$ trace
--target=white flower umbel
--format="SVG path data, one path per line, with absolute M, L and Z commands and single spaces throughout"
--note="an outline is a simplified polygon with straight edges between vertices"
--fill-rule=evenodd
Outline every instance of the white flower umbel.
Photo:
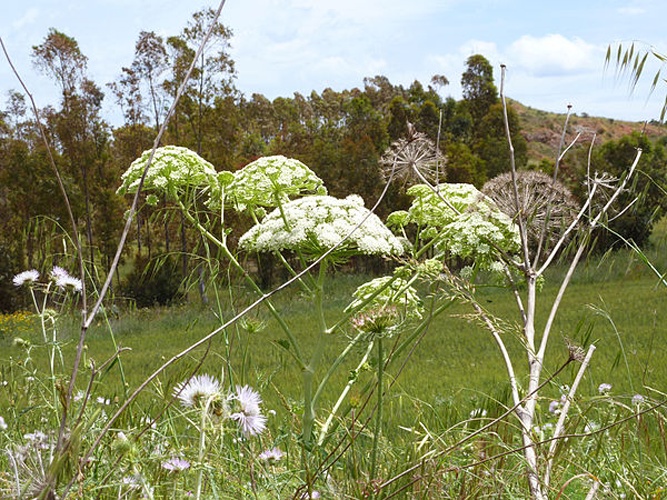
M 257 251 L 273 251 L 290 250 L 301 251 L 307 256 L 315 258 L 332 248 L 340 244 L 334 253 L 336 257 L 353 254 L 400 255 L 403 251 L 402 245 L 377 216 L 369 212 L 363 205 L 363 200 L 356 194 L 340 200 L 330 196 L 311 196 L 291 201 L 283 206 L 282 210 L 276 209 L 241 237 L 239 244 L 241 248 Z
M 323 195 L 328 194 L 322 180 L 309 168 L 298 160 L 278 155 L 259 158 L 235 173 L 234 178 L 228 189 L 229 197 L 239 211 L 242 211 L 249 207 L 275 207 L 293 198 L 311 194 Z
M 213 165 L 188 148 L 170 145 L 162 147 L 156 149 L 144 181 L 143 190 L 171 196 L 177 196 L 188 188 L 214 188 L 218 182 L 217 173 Z M 121 175 L 122 184 L 118 189 L 119 194 L 131 194 L 137 191 L 142 176 L 151 154 L 151 150 L 147 150 L 131 164 L 127 171 Z M 157 203 L 157 197 L 150 198 Z
M 465 258 L 471 258 L 483 268 L 496 269 L 500 251 L 511 255 L 519 251 L 520 243 L 518 228 L 508 216 L 498 209 L 494 202 L 470 184 L 439 184 L 434 190 L 425 185 L 415 185 L 406 192 L 415 198 L 408 211 L 401 211 L 390 215 L 388 220 L 391 225 L 401 227 L 413 223 L 421 228 L 421 237 L 426 240 L 435 239 L 438 248 L 450 254 Z
M 354 299 L 348 306 L 345 311 L 353 311 L 363 306 L 362 311 L 374 310 L 391 307 L 395 307 L 399 313 L 403 318 L 421 318 L 422 303 L 415 289 L 401 278 L 394 278 L 387 276 L 374 279 L 359 286 L 353 294 Z

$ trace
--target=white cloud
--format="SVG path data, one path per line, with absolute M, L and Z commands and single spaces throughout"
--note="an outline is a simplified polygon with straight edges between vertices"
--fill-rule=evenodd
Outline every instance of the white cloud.
M 12 27 L 17 30 L 19 30 L 32 23 L 38 18 L 39 14 L 39 9 L 33 7 L 28 10 L 22 17 L 16 20 L 12 23 Z
M 618 12 L 622 15 L 640 15 L 646 13 L 645 9 L 638 7 L 634 7 L 631 6 L 627 7 L 623 7 L 618 9 Z
M 497 43 L 479 40 L 469 40 L 459 48 L 459 59 L 465 60 L 469 57 L 476 54 L 480 54 L 491 61 L 500 59 L 499 51 L 496 44 Z
M 566 74 L 588 72 L 592 70 L 599 71 L 602 49 L 586 42 L 580 38 L 576 37 L 569 39 L 559 34 L 550 34 L 542 37 L 534 37 L 526 34 L 512 43 L 507 51 L 508 63 L 529 73 L 536 76 L 556 76 Z
M 645 0 L 630 0 L 627 5 L 617 8 L 617 12 L 622 15 L 627 15 L 632 16 L 645 14 L 647 10 L 646 11 Z

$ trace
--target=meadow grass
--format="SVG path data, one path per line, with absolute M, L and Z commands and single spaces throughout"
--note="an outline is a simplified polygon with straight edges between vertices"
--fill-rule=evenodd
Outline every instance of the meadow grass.
M 440 498 L 432 492 L 457 492 L 469 497 L 481 497 L 502 488 L 508 496 L 522 497 L 525 465 L 517 453 L 472 468 L 464 475 L 445 473 L 518 446 L 516 422 L 506 418 L 478 439 L 445 454 L 444 462 L 422 462 L 422 446 L 445 450 L 511 406 L 506 372 L 493 339 L 471 315 L 468 305 L 456 304 L 444 314 L 437 317 L 412 349 L 398 357 L 387 370 L 383 436 L 379 444 L 384 477 L 400 473 L 408 464 L 421 463 L 420 476 L 428 478 L 428 483 L 407 478 L 391 485 L 406 498 Z M 583 345 L 593 342 L 598 346 L 577 398 L 577 411 L 569 426 L 571 432 L 581 432 L 592 425 L 603 426 L 625 417 L 636 394 L 660 400 L 667 376 L 667 349 L 662 339 L 667 312 L 663 306 L 667 291 L 631 252 L 622 251 L 600 257 L 592 257 L 580 268 L 566 294 L 546 359 L 545 374 L 550 374 L 568 359 L 567 342 Z M 274 441 L 290 452 L 289 433 L 300 413 L 302 374 L 291 358 L 286 338 L 270 315 L 261 307 L 164 372 L 144 392 L 133 407 L 115 426 L 119 429 L 136 427 L 139 416 L 161 413 L 175 386 L 196 371 L 215 375 L 230 385 L 248 384 L 260 390 L 266 407 L 277 412 L 268 422 Z M 228 316 L 242 304 L 221 304 L 216 312 L 193 301 L 172 307 L 122 311 L 118 316 L 99 320 L 88 331 L 81 381 L 88 380 L 91 366 L 100 367 L 118 348 L 130 348 L 95 378 L 94 395 L 107 413 L 118 407 L 130 391 L 167 360 L 220 325 L 219 315 Z M 56 422 L 43 422 L 44 406 L 39 404 L 40 393 L 48 400 L 47 384 L 37 385 L 50 353 L 35 322 L 24 313 L 2 320 L 0 368 L 5 385 L 0 388 L 0 414 L 15 421 L 23 434 Z M 634 431 L 615 425 L 608 432 L 583 439 L 562 458 L 561 483 L 589 468 L 608 471 L 607 484 L 617 480 L 614 463 L 639 476 L 654 477 L 667 457 L 661 418 L 647 414 Z M 331 469 L 332 477 L 347 477 L 346 498 L 364 497 L 372 433 L 360 421 L 351 446 Z M 274 303 L 293 330 L 305 352 L 313 350 L 316 327 L 310 297 L 292 287 L 274 296 Z M 519 321 L 512 296 L 502 288 L 480 289 L 478 299 L 487 310 L 510 325 L 506 334 L 509 351 L 519 366 L 524 365 L 525 350 L 511 332 L 511 323 Z M 353 289 L 370 278 L 363 275 L 338 275 L 333 278 L 325 296 L 326 315 L 333 319 L 348 303 Z M 548 407 L 574 379 L 576 367 L 570 366 L 540 392 L 539 426 L 554 424 Z M 71 315 L 60 318 L 57 329 L 65 366 L 71 366 L 78 332 L 78 319 Z M 322 399 L 321 409 L 329 408 L 348 379 L 358 356 L 353 356 L 339 367 Z M 346 400 L 354 411 L 363 405 L 376 373 L 371 366 L 360 375 Z M 353 328 L 344 328 L 332 335 L 324 354 L 324 367 L 347 344 Z M 542 289 L 539 304 L 550 304 L 561 269 L 557 265 Z M 166 420 L 182 447 L 189 443 L 184 429 L 170 407 Z M 294 492 L 294 483 L 277 475 L 270 491 Z M 586 495 L 588 484 L 576 484 L 568 489 L 571 499 Z M 658 240 L 650 255 L 660 266 L 663 246 Z M 598 391 L 601 383 L 611 384 L 612 399 Z M 231 479 L 240 463 L 231 464 L 226 478 Z M 240 486 L 233 495 L 253 497 Z M 182 491 L 196 482 L 192 479 L 177 490 Z M 548 311 L 539 309 L 538 324 Z M 648 491 L 658 491 L 652 482 Z
M 566 339 L 579 344 L 595 342 L 598 347 L 586 381 L 592 394 L 602 382 L 612 384 L 615 393 L 630 396 L 645 390 L 645 386 L 661 389 L 667 379 L 667 347 L 662 340 L 667 313 L 664 307 L 667 289 L 657 285 L 656 277 L 642 269 L 630 253 L 623 252 L 587 264 L 578 272 L 566 294 L 556 325 L 554 338 L 547 358 L 554 363 L 550 370 L 568 358 Z M 437 317 L 401 366 L 391 393 L 401 401 L 416 401 L 431 406 L 435 415 L 443 405 L 455 407 L 458 416 L 473 410 L 488 398 L 499 398 L 504 394 L 507 376 L 496 347 L 488 333 L 469 316 L 471 312 L 467 306 L 456 304 L 447 314 Z M 195 304 L 126 311 L 118 317 L 98 322 L 90 329 L 86 343 L 86 357 L 98 365 L 115 353 L 111 330 L 119 347 L 131 349 L 119 356 L 128 387 L 134 387 L 165 361 L 220 325 L 213 311 Z M 266 325 L 262 331 L 249 333 L 239 325 L 233 326 L 167 372 L 162 379 L 166 385 L 174 384 L 201 362 L 200 370 L 220 374 L 223 366 L 227 340 L 236 383 L 263 383 L 288 398 L 297 397 L 301 373 L 288 359 L 284 336 L 264 310 L 260 309 L 253 316 Z M 306 350 L 312 348 L 311 334 L 316 328 L 309 299 L 290 289 L 279 294 L 275 302 Z M 5 345 L 1 357 L 3 366 L 7 366 L 10 359 L 19 359 L 23 348 L 12 341 L 19 336 L 39 345 L 39 331 L 26 332 L 25 312 L 14 326 L 5 318 L 1 342 Z M 332 317 L 348 303 L 352 291 L 368 276 L 342 276 L 334 278 L 325 302 Z M 504 289 L 485 289 L 478 292 L 482 303 L 497 317 L 518 322 L 514 300 Z M 112 399 L 121 396 L 123 390 L 117 363 L 102 376 L 100 391 Z M 77 318 L 67 318 L 60 327 L 65 360 L 71 359 L 78 330 Z M 348 342 L 344 331 L 331 335 L 331 347 L 325 355 L 330 357 Z M 543 304 L 548 304 L 557 290 L 548 281 L 541 292 Z M 522 346 L 509 338 L 509 350 L 521 363 Z M 344 363 L 334 386 L 344 383 L 350 366 Z M 38 365 L 46 353 L 36 348 L 31 356 Z M 573 375 L 567 372 L 561 377 L 566 380 Z

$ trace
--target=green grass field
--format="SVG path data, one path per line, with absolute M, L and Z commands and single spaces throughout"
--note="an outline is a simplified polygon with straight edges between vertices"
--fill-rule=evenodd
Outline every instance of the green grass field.
M 568 357 L 565 338 L 578 343 L 593 342 L 598 346 L 586 379 L 587 391 L 595 394 L 599 383 L 612 383 L 615 394 L 631 396 L 646 391 L 645 385 L 662 391 L 667 383 L 667 346 L 664 341 L 667 318 L 667 289 L 629 253 L 625 251 L 602 260 L 596 259 L 580 269 L 566 295 L 559 314 L 547 357 L 553 370 Z M 406 359 L 394 365 L 396 379 L 391 394 L 397 398 L 411 398 L 432 406 L 436 412 L 441 405 L 453 405 L 464 415 L 488 397 L 499 397 L 504 393 L 507 377 L 497 348 L 491 337 L 480 325 L 466 317 L 471 311 L 466 305 L 457 305 L 435 320 Z M 169 308 L 129 311 L 106 323 L 99 322 L 88 332 L 86 356 L 98 365 L 111 356 L 115 348 L 109 332 L 110 327 L 118 345 L 130 349 L 101 377 L 99 391 L 109 397 L 121 396 L 120 366 L 129 388 L 133 388 L 165 361 L 220 325 L 212 311 L 192 304 Z M 298 397 L 300 374 L 289 361 L 289 356 L 279 345 L 284 336 L 261 306 L 254 315 L 267 324 L 262 331 L 249 334 L 242 328 L 232 327 L 212 340 L 209 349 L 201 349 L 169 369 L 160 379 L 170 387 L 197 365 L 206 351 L 202 371 L 220 374 L 228 352 L 239 383 L 270 386 L 269 393 L 277 391 L 290 397 Z M 289 288 L 276 298 L 276 303 L 305 347 L 309 347 L 309 334 L 315 327 L 309 300 Z M 345 306 L 354 288 L 368 278 L 364 276 L 341 276 L 334 279 L 326 303 L 332 317 Z M 515 302 L 505 289 L 487 289 L 480 294 L 488 310 L 507 321 L 518 321 Z M 3 331 L 2 366 L 7 367 L 10 358 L 20 358 L 20 348 L 12 344 L 13 337 L 20 336 L 39 344 L 39 331 L 26 332 L 22 331 Z M 61 325 L 66 360 L 72 355 L 78 334 L 77 324 L 73 320 Z M 539 299 L 545 306 L 540 312 L 543 318 L 557 289 L 548 280 Z M 343 332 L 331 336 L 330 357 L 348 341 Z M 520 371 L 522 363 L 520 344 L 510 338 L 508 342 Z M 339 384 L 346 382 L 348 365 L 340 368 Z M 44 354 L 36 347 L 32 354 L 38 365 Z M 566 371 L 557 382 L 566 384 L 573 375 Z M 267 393 L 267 401 L 278 401 Z
M 622 417 L 621 407 L 631 408 L 631 398 L 638 393 L 654 401 L 664 399 L 667 386 L 666 303 L 667 289 L 634 253 L 625 250 L 601 257 L 592 257 L 581 266 L 565 296 L 550 340 L 545 375 L 552 372 L 568 359 L 567 341 L 582 345 L 594 344 L 598 347 L 577 396 L 578 411 L 572 425 L 581 430 L 589 421 L 601 425 Z M 472 414 L 495 417 L 511 406 L 505 369 L 494 339 L 471 317 L 468 305 L 456 304 L 434 320 L 412 347 L 393 360 L 385 376 L 389 386 L 385 396 L 382 450 L 384 474 L 396 474 L 419 457 L 420 449 L 415 443 L 427 439 L 436 450 L 473 429 Z M 278 416 L 268 422 L 273 437 L 285 446 L 300 409 L 303 377 L 285 347 L 285 335 L 262 305 L 250 314 L 251 321 L 264 327 L 251 333 L 239 322 L 169 367 L 150 384 L 127 414 L 117 422 L 118 428 L 136 427 L 136 416 L 161 412 L 175 385 L 197 370 L 225 379 L 225 385 L 248 384 L 260 390 L 266 410 L 275 410 Z M 109 410 L 115 409 L 144 379 L 165 362 L 219 326 L 218 313 L 225 319 L 253 298 L 236 290 L 234 307 L 223 302 L 215 312 L 192 299 L 189 304 L 165 308 L 122 311 L 116 318 L 100 319 L 88 332 L 78 387 L 85 387 L 93 367 L 100 367 L 118 348 L 128 348 L 96 377 L 93 389 L 94 399 L 110 400 Z M 44 406 L 33 402 L 40 391 L 48 401 L 48 353 L 36 319 L 24 313 L 1 318 L 1 363 L 0 412 L 23 433 L 32 431 L 43 419 Z M 629 458 L 621 467 L 654 478 L 648 491 L 656 491 L 655 468 L 667 458 L 662 421 L 646 419 L 642 445 L 628 440 L 622 424 L 599 437 L 597 451 L 581 452 L 587 440 L 562 459 L 561 483 L 581 470 L 602 467 L 613 481 L 618 468 L 611 459 L 616 451 Z M 440 488 L 474 496 L 499 488 L 516 488 L 514 495 L 524 495 L 522 459 L 514 455 L 496 464 L 504 473 L 494 477 L 495 464 L 465 480 L 446 475 Z M 310 298 L 293 287 L 274 296 L 274 304 L 288 322 L 304 351 L 312 350 L 317 326 Z M 525 351 L 511 331 L 519 319 L 513 297 L 501 287 L 480 290 L 480 302 L 491 313 L 505 321 L 505 336 L 521 385 L 526 385 Z M 488 454 L 503 453 L 517 435 L 513 419 L 494 426 L 493 433 L 457 451 L 445 463 L 466 464 Z M 327 318 L 333 320 L 348 303 L 353 289 L 370 278 L 358 275 L 338 275 L 332 279 L 325 298 Z M 352 475 L 346 478 L 361 485 L 371 437 L 362 433 L 339 466 Z M 561 396 L 561 386 L 571 384 L 577 368 L 575 363 L 559 374 L 541 393 L 538 423 L 550 422 L 549 403 Z M 71 316 L 59 319 L 58 328 L 65 369 L 58 372 L 67 377 L 78 339 L 78 320 Z M 321 416 L 332 406 L 361 355 L 361 348 L 339 367 L 321 400 Z M 538 300 L 538 325 L 542 325 L 565 269 L 553 267 Z M 345 401 L 355 408 L 363 403 L 377 371 L 363 371 Z M 331 335 L 318 376 L 348 342 L 351 326 Z M 665 269 L 665 239 L 657 236 L 648 255 L 658 269 Z M 601 383 L 612 384 L 613 403 L 607 404 L 597 390 Z M 573 487 L 568 498 L 584 498 L 587 487 Z M 401 339 L 388 340 L 387 352 Z M 405 498 L 434 498 L 416 493 Z M 177 436 L 184 432 L 178 425 L 173 431 Z M 428 477 L 439 478 L 436 468 Z M 623 437 L 613 438 L 615 428 Z

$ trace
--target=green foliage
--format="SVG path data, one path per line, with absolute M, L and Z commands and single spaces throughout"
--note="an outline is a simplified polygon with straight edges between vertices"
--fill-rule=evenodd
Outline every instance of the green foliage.
M 469 57 L 466 61 L 466 71 L 462 74 L 461 82 L 463 98 L 476 126 L 480 124 L 485 115 L 489 112 L 490 108 L 499 101 L 498 90 L 495 85 L 493 77 L 493 69 L 489 61 L 483 56 L 478 53 Z
M 183 298 L 182 287 L 184 278 L 178 258 L 172 255 L 168 255 L 149 260 L 143 257 L 136 257 L 133 269 L 126 278 L 122 290 L 123 295 L 130 299 L 140 308 L 175 304 Z
M 0 244 L 0 313 L 10 313 L 18 310 L 19 306 L 24 304 L 25 301 L 21 299 L 17 289 L 12 284 L 12 277 L 17 274 L 12 262 L 11 255 L 8 248 Z
M 641 247 L 647 243 L 656 222 L 667 212 L 667 198 L 664 191 L 667 186 L 667 175 L 664 168 L 667 158 L 664 147 L 661 143 L 651 141 L 646 137 L 635 132 L 616 141 L 609 141 L 593 152 L 592 166 L 598 171 L 607 173 L 614 178 L 620 179 L 624 177 L 633 161 L 637 148 L 643 150 L 638 168 L 639 172 L 630 185 L 627 191 L 621 194 L 618 207 L 632 204 L 629 209 L 620 214 L 612 213 L 608 224 L 608 230 L 602 229 L 597 233 L 597 248 L 602 252 L 614 246 L 623 245 L 622 239 L 630 240 Z M 604 201 L 604 193 L 600 202 Z

